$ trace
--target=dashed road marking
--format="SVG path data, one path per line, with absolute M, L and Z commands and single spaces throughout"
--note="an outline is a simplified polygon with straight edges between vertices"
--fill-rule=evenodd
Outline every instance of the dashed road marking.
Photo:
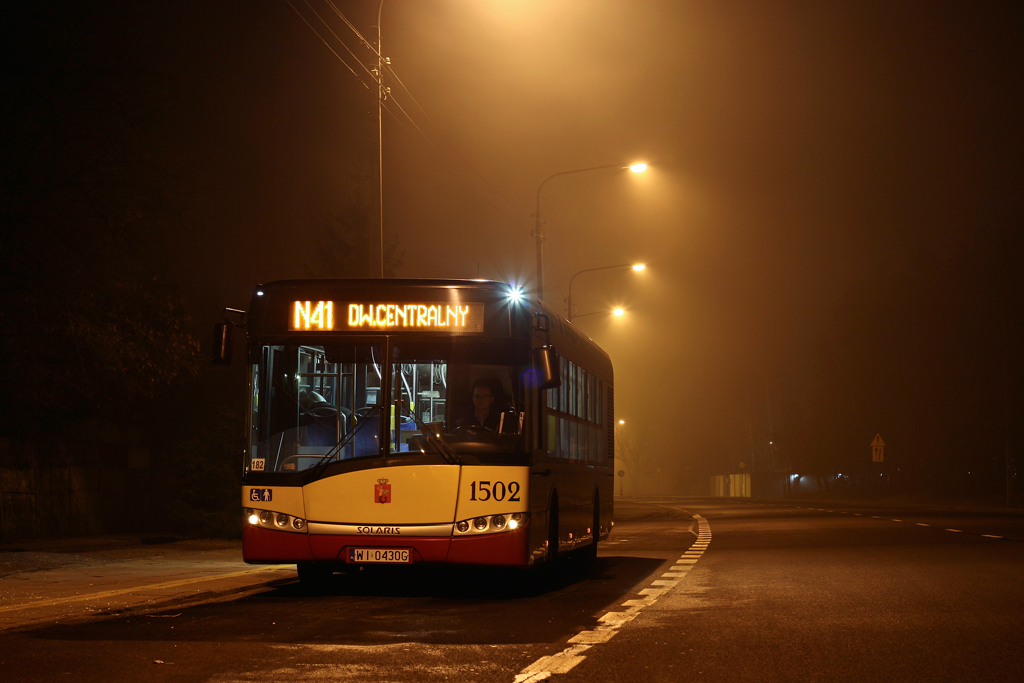
M 997 539 L 1002 539 L 1003 537 L 998 535 L 982 534 L 982 537 Z
M 944 530 L 956 533 L 962 533 L 962 530 L 949 528 Z
M 922 526 L 927 527 L 931 525 L 926 523 L 922 523 L 918 522 L 920 523 L 915 523 L 919 526 Z
M 676 562 L 669 572 L 663 573 L 660 579 L 652 581 L 649 587 L 638 591 L 642 598 L 628 600 L 622 603 L 619 610 L 607 612 L 598 619 L 599 625 L 592 630 L 582 631 L 569 639 L 570 646 L 559 653 L 539 658 L 515 676 L 514 683 L 534 683 L 550 679 L 553 675 L 566 673 L 586 658 L 585 652 L 592 647 L 609 641 L 623 625 L 635 618 L 643 608 L 654 603 L 660 597 L 679 584 L 706 549 L 711 539 L 710 527 L 706 519 L 694 513 L 693 517 L 698 521 L 698 540 Z

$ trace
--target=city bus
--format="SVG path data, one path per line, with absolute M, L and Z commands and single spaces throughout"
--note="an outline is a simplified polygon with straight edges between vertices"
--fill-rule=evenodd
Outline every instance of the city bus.
M 527 300 L 513 285 L 485 280 L 340 279 L 276 281 L 257 287 L 244 318 L 250 397 L 242 491 L 244 560 L 249 563 L 295 563 L 302 583 L 319 584 L 333 573 L 376 565 L 476 565 L 530 567 L 553 563 L 560 555 L 595 556 L 597 545 L 612 529 L 614 426 L 613 373 L 608 354 L 540 302 Z M 219 323 L 214 362 L 230 363 L 232 322 Z

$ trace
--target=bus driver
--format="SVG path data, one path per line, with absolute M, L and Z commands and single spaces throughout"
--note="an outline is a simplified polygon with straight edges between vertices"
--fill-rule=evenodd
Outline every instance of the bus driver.
M 472 389 L 473 412 L 458 421 L 460 427 L 480 426 L 494 432 L 499 432 L 501 411 L 493 406 L 496 399 L 491 381 L 484 378 L 479 378 L 473 382 Z

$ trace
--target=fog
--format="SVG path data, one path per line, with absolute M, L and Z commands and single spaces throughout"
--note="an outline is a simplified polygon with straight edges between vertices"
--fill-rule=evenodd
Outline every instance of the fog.
M 572 288 L 580 328 L 610 352 L 615 366 L 617 412 L 646 464 L 626 478 L 627 494 L 703 490 L 706 475 L 754 469 L 834 471 L 845 464 L 870 467 L 870 440 L 881 432 L 909 484 L 927 480 L 944 491 L 972 466 L 989 472 L 980 490 L 999 490 L 1006 444 L 1021 448 L 1021 290 L 1019 236 L 1022 226 L 1022 13 L 1017 3 L 705 2 L 387 0 L 380 15 L 383 53 L 391 61 L 382 130 L 384 240 L 405 253 L 394 274 L 403 277 L 484 277 L 536 287 L 533 228 L 538 186 L 554 173 L 610 164 L 649 163 L 644 175 L 609 169 L 559 176 L 546 183 L 539 199 L 545 239 L 544 300 L 564 312 L 570 277 L 585 269 L 643 261 L 645 272 L 612 269 L 578 276 Z M 316 259 L 315 235 L 329 215 L 376 199 L 376 85 L 361 67 L 376 60 L 339 14 L 373 43 L 378 3 L 262 0 L 162 6 L 115 3 L 97 25 L 159 91 L 143 136 L 146 153 L 176 172 L 188 218 L 167 253 L 197 329 L 205 330 L 224 306 L 244 308 L 256 283 L 306 275 Z M 974 304 L 998 295 L 1003 303 L 982 315 Z M 600 312 L 624 306 L 621 319 Z M 364 254 L 369 269 L 380 255 Z

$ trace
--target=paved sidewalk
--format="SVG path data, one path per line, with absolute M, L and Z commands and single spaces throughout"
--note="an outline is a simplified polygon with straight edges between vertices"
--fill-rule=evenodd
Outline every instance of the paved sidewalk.
M 295 565 L 253 566 L 242 562 L 240 541 L 205 540 L 175 541 L 171 539 L 143 539 L 138 536 L 106 536 L 78 539 L 58 539 L 0 544 L 0 630 L 5 631 L 76 621 L 109 614 L 164 610 L 181 605 L 233 598 L 264 589 L 271 583 L 295 579 Z

